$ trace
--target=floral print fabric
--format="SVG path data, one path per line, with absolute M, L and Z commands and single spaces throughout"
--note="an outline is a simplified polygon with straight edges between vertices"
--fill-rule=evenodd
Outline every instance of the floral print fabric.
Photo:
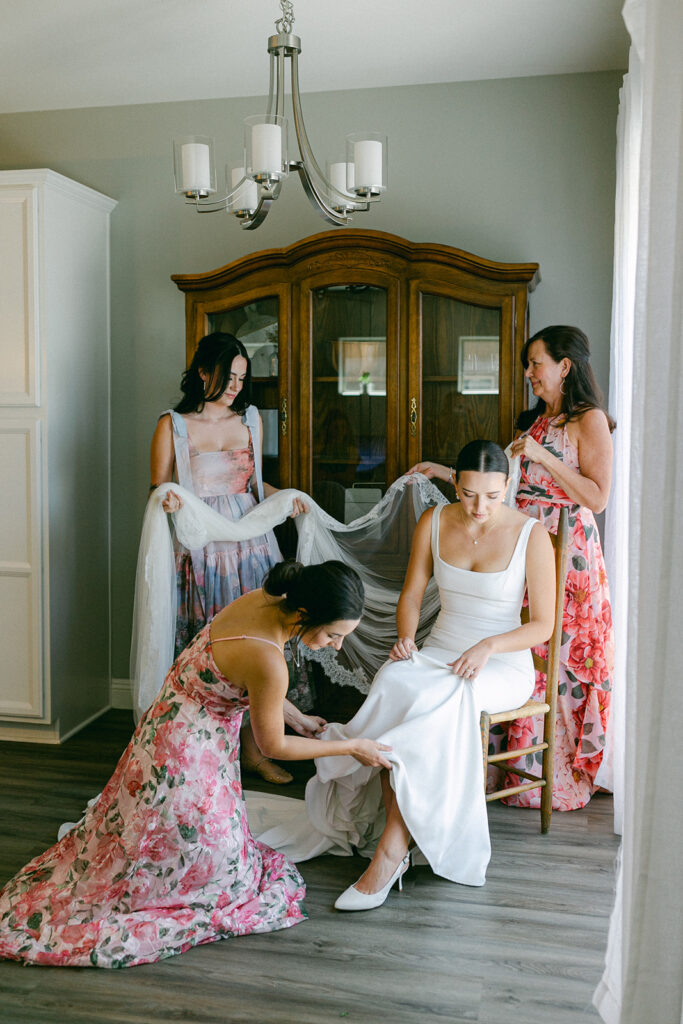
M 175 643 L 175 655 L 179 655 L 204 625 L 212 620 L 219 611 L 238 597 L 259 587 L 268 569 L 282 558 L 274 535 L 270 533 L 248 541 L 211 543 L 201 552 L 191 552 L 176 544 L 177 613 Z M 189 458 L 192 477 L 192 489 L 207 504 L 228 519 L 237 520 L 256 504 L 256 498 L 248 488 L 254 472 L 254 454 L 251 442 L 247 448 L 228 451 L 199 452 L 189 444 Z
M 556 533 L 561 506 L 568 507 L 569 527 L 568 573 L 566 582 L 556 724 L 555 770 L 553 809 L 569 810 L 586 806 L 594 790 L 594 780 L 602 759 L 609 708 L 613 662 L 613 632 L 608 582 L 597 528 L 592 511 L 573 503 L 546 469 L 523 458 L 516 505 L 520 510 L 540 520 L 550 532 Z M 569 439 L 566 426 L 553 424 L 547 417 L 540 417 L 530 426 L 529 435 L 568 466 L 579 472 L 578 451 Z M 542 741 L 542 719 L 533 718 L 512 722 L 507 732 L 508 749 L 525 747 Z M 541 791 L 535 790 L 511 797 L 506 801 L 514 806 L 539 807 Z M 538 673 L 533 698 L 542 699 L 545 691 L 545 675 Z M 526 761 L 519 761 L 519 767 L 529 770 L 533 764 L 533 755 L 527 755 Z M 547 643 L 534 649 L 543 658 L 547 653 Z M 507 782 L 516 786 L 518 777 L 513 775 Z
M 107 785 L 82 822 L 54 846 L 28 864 L 0 891 L 0 956 L 42 964 L 117 968 L 152 962 L 225 937 L 287 928 L 303 920 L 304 883 L 298 871 L 283 855 L 254 840 L 249 829 L 241 785 L 239 761 L 239 728 L 249 698 L 220 674 L 212 659 L 208 625 L 172 667 L 158 697 L 141 720 Z

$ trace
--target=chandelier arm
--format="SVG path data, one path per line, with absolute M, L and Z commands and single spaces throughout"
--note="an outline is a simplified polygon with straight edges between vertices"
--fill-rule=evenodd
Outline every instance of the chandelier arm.
M 229 205 L 232 199 L 236 197 L 245 182 L 252 181 L 245 175 L 237 184 L 232 191 L 219 199 L 205 200 L 198 198 L 186 197 L 186 204 L 194 206 L 198 213 L 211 213 L 229 209 Z M 267 190 L 260 186 L 262 191 L 259 200 L 258 210 L 262 202 L 269 202 L 278 198 L 283 183 L 279 181 L 274 184 L 272 188 Z
M 266 113 L 266 117 L 270 119 L 273 112 L 274 88 L 275 74 L 275 54 L 270 52 L 269 73 L 269 86 L 268 99 Z
M 325 220 L 337 226 L 345 226 L 351 218 L 346 211 L 337 211 L 332 208 L 324 196 L 314 183 L 306 166 L 303 162 L 298 162 L 295 166 L 298 172 L 305 192 L 315 210 Z
M 313 177 L 317 179 L 318 188 L 314 188 L 315 201 L 326 209 L 331 209 L 327 202 L 323 201 L 320 195 L 321 187 L 335 205 L 344 205 L 357 212 L 366 212 L 370 207 L 371 197 L 360 199 L 354 194 L 343 192 L 333 186 L 322 171 L 314 155 L 305 127 L 299 89 L 297 52 L 290 54 L 292 85 L 292 104 L 296 136 L 306 174 L 306 180 L 302 177 L 302 182 L 311 199 L 311 194 L 307 187 L 306 182 L 313 188 Z M 345 224 L 347 219 L 337 220 L 338 215 L 335 211 L 333 223 Z M 325 219 L 330 219 L 324 212 Z
M 277 54 L 277 81 L 276 104 L 276 114 L 284 119 L 285 93 L 285 54 L 283 49 L 280 49 Z
M 273 199 L 263 196 L 259 201 L 258 206 L 251 217 L 240 219 L 241 227 L 246 230 L 252 230 L 257 228 L 265 219 L 272 205 Z

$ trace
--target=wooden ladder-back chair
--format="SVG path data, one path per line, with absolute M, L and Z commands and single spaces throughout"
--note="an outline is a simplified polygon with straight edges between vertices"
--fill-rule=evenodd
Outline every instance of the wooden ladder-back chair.
M 556 589 L 555 621 L 552 635 L 549 641 L 547 659 L 532 654 L 535 669 L 546 674 L 545 701 L 530 699 L 521 708 L 492 714 L 481 712 L 481 732 L 485 787 L 489 764 L 499 764 L 543 752 L 541 776 L 537 776 L 529 772 L 516 767 L 509 767 L 508 772 L 526 780 L 518 785 L 497 790 L 486 794 L 487 803 L 525 791 L 541 787 L 541 833 L 548 833 L 551 818 L 554 770 L 554 747 L 560 648 L 562 641 L 562 630 L 567 562 L 568 513 L 566 508 L 562 508 L 559 519 L 557 534 L 550 534 L 555 553 Z M 489 754 L 489 733 L 491 725 L 539 715 L 544 715 L 543 742 L 516 750 Z

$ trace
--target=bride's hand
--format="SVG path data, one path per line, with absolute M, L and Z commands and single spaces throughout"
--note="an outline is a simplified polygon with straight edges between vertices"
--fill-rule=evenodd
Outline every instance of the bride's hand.
M 326 728 L 327 722 L 324 718 L 317 716 L 300 714 L 297 719 L 291 721 L 291 727 L 299 734 L 308 738 L 316 738 Z
M 491 652 L 490 646 L 487 640 L 483 640 L 478 643 L 466 651 L 457 659 L 449 665 L 453 673 L 468 681 L 473 681 L 477 676 L 489 659 Z
M 394 661 L 401 660 L 410 660 L 412 653 L 419 651 L 413 639 L 408 637 L 401 637 L 396 643 L 389 654 L 389 658 Z
M 350 741 L 350 753 L 361 764 L 372 767 L 379 767 L 391 770 L 392 765 L 381 752 L 393 750 L 391 747 L 369 739 L 362 738 L 356 740 Z

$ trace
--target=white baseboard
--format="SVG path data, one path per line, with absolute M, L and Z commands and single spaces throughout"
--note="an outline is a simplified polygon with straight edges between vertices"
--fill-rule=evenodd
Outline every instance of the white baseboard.
M 59 719 L 52 723 L 33 724 L 25 722 L 14 722 L 6 721 L 0 724 L 0 741 L 31 742 L 57 745 L 63 742 L 90 724 L 106 712 L 112 706 L 108 704 L 99 709 L 86 719 L 72 727 L 68 732 L 63 733 Z
M 131 679 L 112 678 L 111 691 L 111 704 L 112 708 L 121 709 L 133 709 Z

